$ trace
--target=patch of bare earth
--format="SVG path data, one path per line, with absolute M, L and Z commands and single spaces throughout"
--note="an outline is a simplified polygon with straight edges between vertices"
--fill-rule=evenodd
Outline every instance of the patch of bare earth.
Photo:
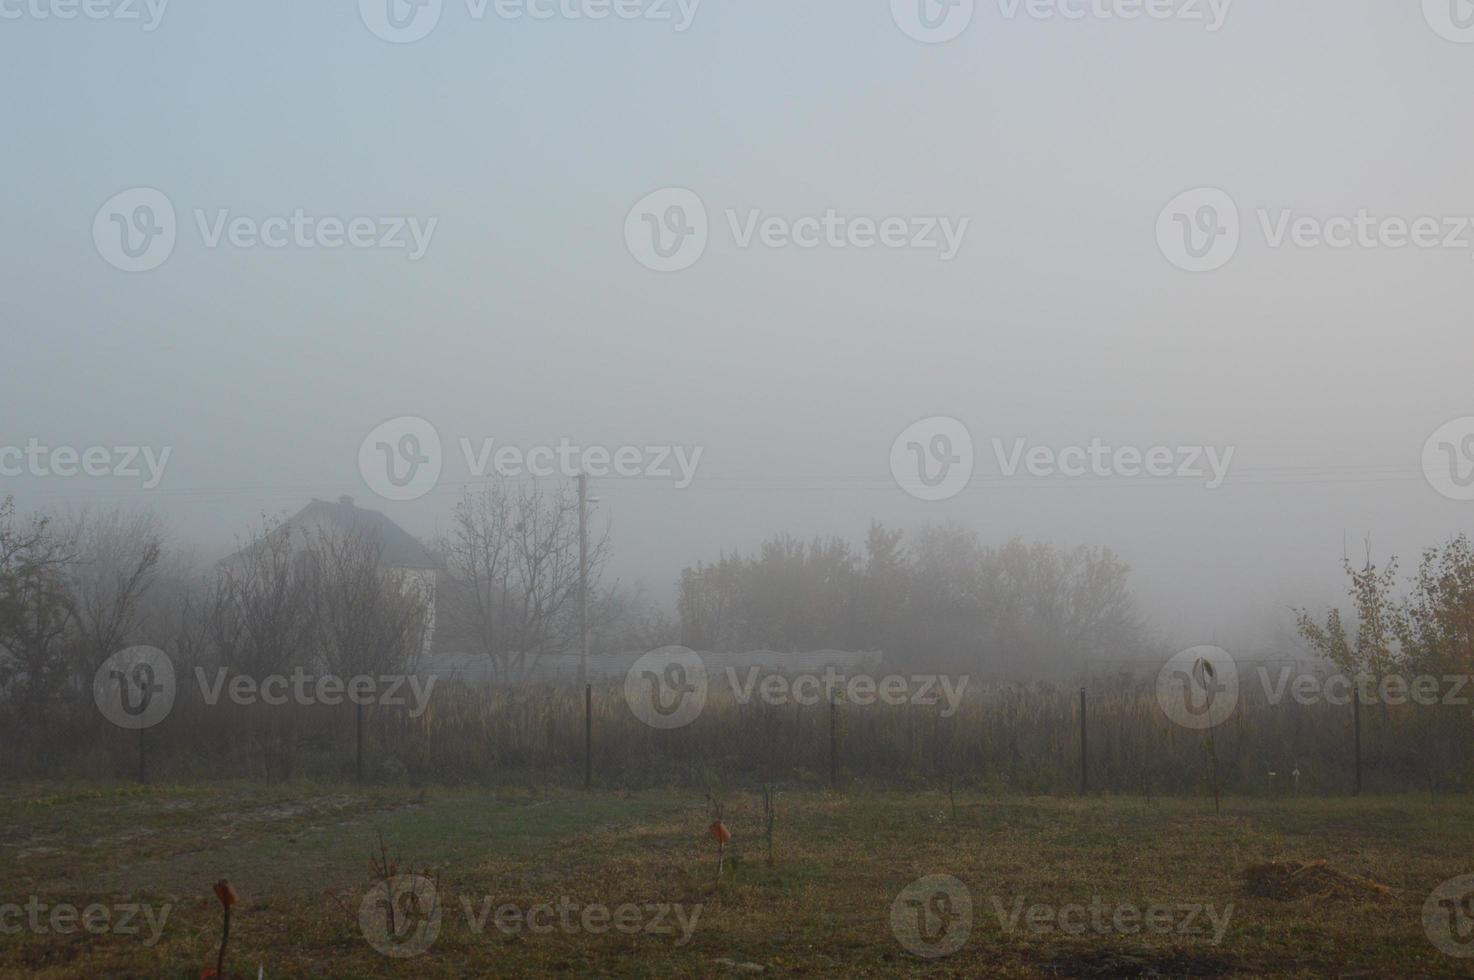
M 1387 886 L 1367 878 L 1343 872 L 1330 867 L 1324 859 L 1312 862 L 1274 861 L 1253 865 L 1243 871 L 1247 894 L 1282 901 L 1290 901 L 1308 898 L 1335 899 L 1355 902 L 1391 898 L 1392 890 Z
M 1234 972 L 1236 968 L 1226 957 L 1180 951 L 1164 951 L 1160 953 L 1121 953 L 1103 950 L 1055 957 L 1040 964 L 1039 968 L 1045 975 L 1066 978 L 1145 978 L 1218 977 Z

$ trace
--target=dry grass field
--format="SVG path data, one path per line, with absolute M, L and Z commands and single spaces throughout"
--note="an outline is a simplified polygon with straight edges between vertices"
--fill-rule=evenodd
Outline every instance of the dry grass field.
M 719 881 L 709 805 L 699 792 L 590 793 L 556 789 L 362 789 L 319 785 L 147 787 L 7 785 L 0 808 L 0 973 L 7 977 L 200 977 L 215 965 L 222 912 L 212 884 L 227 877 L 237 892 L 225 975 L 233 977 L 705 976 L 1290 977 L 1469 976 L 1471 961 L 1439 950 L 1425 923 L 1425 902 L 1441 882 L 1474 871 L 1474 799 L 1421 797 L 1226 799 L 1217 816 L 1210 800 L 977 796 L 940 793 L 777 791 L 770 865 L 760 794 L 730 790 L 720 798 L 731 833 Z M 428 883 L 433 894 L 395 888 L 397 925 L 386 930 L 377 862 L 381 834 L 400 882 Z M 1458 953 L 1460 906 L 1442 908 Z

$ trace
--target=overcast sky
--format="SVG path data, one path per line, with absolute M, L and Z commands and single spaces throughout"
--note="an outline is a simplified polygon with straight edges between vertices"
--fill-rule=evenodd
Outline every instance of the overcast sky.
M 1472 524 L 1462 485 L 1425 465 L 1425 443 L 1446 423 L 1474 415 L 1469 312 L 1474 295 L 1474 142 L 1465 109 L 1474 67 L 1464 1 L 1154 2 L 1162 17 L 1123 18 L 1131 2 L 1026 6 L 1000 0 L 927 11 L 953 39 L 932 44 L 911 0 L 706 0 L 698 6 L 623 0 L 640 17 L 583 18 L 600 0 L 539 0 L 554 16 L 515 18 L 459 0 L 420 9 L 392 0 L 228 3 L 90 0 L 93 16 L 59 19 L 67 0 L 0 0 L 4 223 L 0 235 L 2 446 L 169 448 L 161 477 L 54 475 L 67 458 L 9 467 L 0 488 L 27 507 L 86 500 L 152 505 L 208 553 L 220 553 L 259 516 L 346 493 L 426 537 L 438 530 L 471 472 L 460 445 L 618 447 L 678 447 L 702 452 L 693 478 L 596 476 L 593 487 L 613 525 L 612 572 L 669 599 L 681 567 L 782 531 L 861 538 L 872 517 L 905 528 L 956 519 L 997 543 L 1012 537 L 1112 546 L 1128 560 L 1152 621 L 1172 640 L 1231 642 L 1250 616 L 1337 596 L 1342 546 L 1411 557 Z M 1071 469 L 1096 439 L 1105 448 L 1170 449 L 1172 476 L 1133 476 L 1130 453 L 1083 477 L 1004 472 L 1018 446 Z M 375 428 L 406 417 L 425 420 L 441 441 L 439 480 L 383 498 L 373 463 L 381 449 L 429 458 L 425 441 L 395 422 L 360 453 Z M 1219 487 L 1193 469 L 1181 446 L 1233 452 Z M 1445 431 L 1432 455 L 1474 447 L 1472 423 Z M 1429 216 L 1438 233 L 1393 247 Z M 928 465 L 929 489 L 896 460 Z

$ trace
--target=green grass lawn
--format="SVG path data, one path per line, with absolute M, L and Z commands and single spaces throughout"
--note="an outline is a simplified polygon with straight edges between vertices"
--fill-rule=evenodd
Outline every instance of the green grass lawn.
M 202 787 L 7 786 L 0 802 L 0 902 L 41 909 L 0 918 L 0 975 L 21 977 L 195 977 L 215 959 L 221 913 L 210 885 L 228 877 L 237 890 L 227 975 L 272 977 L 667 976 L 1328 976 L 1472 976 L 1474 961 L 1440 952 L 1424 930 L 1423 904 L 1436 885 L 1474 870 L 1474 799 L 1225 799 L 1221 816 L 1204 800 L 1000 798 L 939 794 L 789 791 L 778 794 L 773 864 L 767 865 L 760 796 L 732 792 L 723 801 L 733 837 L 719 884 L 707 805 L 698 792 L 596 792 L 227 785 Z M 422 954 L 404 959 L 383 955 L 365 937 L 358 913 L 375 880 L 370 860 L 381 836 L 407 873 L 423 873 L 435 883 L 440 926 Z M 893 905 L 910 883 L 931 874 L 955 877 L 972 909 L 936 904 L 922 953 L 961 943 L 951 955 L 931 959 L 908 949 L 892 924 Z M 1332 869 L 1383 884 L 1387 893 L 1355 883 L 1324 893 L 1265 898 L 1247 889 L 1243 869 L 1269 860 L 1323 861 Z M 48 917 L 58 905 L 106 906 L 109 921 L 120 926 L 131 905 L 137 933 L 53 928 Z M 529 926 L 496 916 L 548 905 Z M 413 917 L 407 939 L 431 938 Z M 1160 932 L 1136 924 L 1150 910 Z M 900 921 L 917 920 L 903 903 Z

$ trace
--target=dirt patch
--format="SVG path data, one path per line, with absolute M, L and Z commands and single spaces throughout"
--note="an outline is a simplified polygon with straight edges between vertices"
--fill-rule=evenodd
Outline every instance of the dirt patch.
M 1249 895 L 1284 901 L 1289 901 L 1312 897 L 1356 901 L 1391 897 L 1392 892 L 1390 888 L 1373 880 L 1332 869 L 1323 859 L 1309 863 L 1294 861 L 1273 861 L 1247 867 L 1242 873 Z
M 256 807 L 245 811 L 222 814 L 221 819 L 229 823 L 249 823 L 272 822 L 333 813 L 354 805 L 357 801 L 352 797 L 323 797 Z
M 18 842 L 22 844 L 32 839 L 34 833 L 30 827 L 22 825 L 14 825 L 10 826 L 0 826 L 0 845 L 8 845 Z
M 1204 955 L 1183 951 L 1135 954 L 1101 951 L 1059 956 L 1040 963 L 1039 968 L 1044 974 L 1065 978 L 1149 978 L 1218 977 L 1234 972 L 1235 965 L 1224 957 Z

